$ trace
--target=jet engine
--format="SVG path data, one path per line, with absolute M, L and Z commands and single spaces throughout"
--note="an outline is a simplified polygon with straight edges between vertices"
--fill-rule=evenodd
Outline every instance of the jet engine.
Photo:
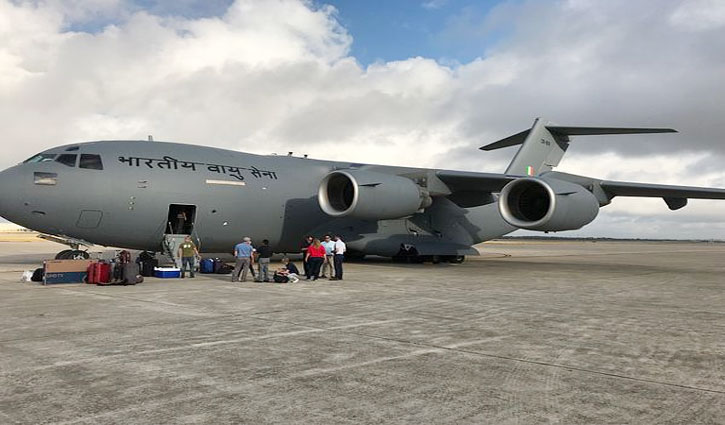
M 368 220 L 396 219 L 413 214 L 431 205 L 432 201 L 426 190 L 409 178 L 381 173 L 362 170 L 340 170 L 328 174 L 321 182 L 318 193 L 319 205 L 326 214 L 335 217 L 349 217 Z
M 510 182 L 502 189 L 499 201 L 499 210 L 505 221 L 514 226 L 525 229 L 543 231 L 559 231 L 579 229 L 594 220 L 599 210 L 599 202 L 593 194 L 580 185 L 556 179 L 528 178 L 520 178 Z

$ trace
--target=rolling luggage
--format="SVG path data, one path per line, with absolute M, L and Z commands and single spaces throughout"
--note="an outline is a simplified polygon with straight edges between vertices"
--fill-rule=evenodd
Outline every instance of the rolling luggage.
M 138 264 L 134 262 L 125 263 L 121 266 L 122 270 L 122 275 L 123 283 L 128 284 L 134 285 L 143 281 L 143 276 L 140 275 L 140 270 Z
M 200 273 L 207 274 L 214 273 L 215 271 L 216 265 L 216 261 L 213 259 L 202 259 L 200 263 L 199 269 Z
M 111 268 L 110 264 L 103 262 L 97 262 L 91 264 L 88 269 L 87 283 L 92 284 L 101 284 L 110 282 L 111 272 Z
M 159 265 L 158 259 L 152 258 L 146 258 L 140 261 L 140 265 L 141 275 L 145 277 L 154 277 L 154 269 Z

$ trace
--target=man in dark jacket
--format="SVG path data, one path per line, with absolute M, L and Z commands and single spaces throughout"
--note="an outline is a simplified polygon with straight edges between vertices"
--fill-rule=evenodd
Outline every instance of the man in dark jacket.
M 259 282 L 269 282 L 269 266 L 271 257 L 273 254 L 271 247 L 269 245 L 269 241 L 265 239 L 262 241 L 262 245 L 256 248 L 257 255 L 258 269 L 259 272 L 256 281 Z

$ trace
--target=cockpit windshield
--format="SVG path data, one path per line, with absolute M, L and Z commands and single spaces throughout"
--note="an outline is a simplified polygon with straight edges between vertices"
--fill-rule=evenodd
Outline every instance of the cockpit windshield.
M 57 156 L 57 154 L 55 154 L 42 153 L 34 156 L 23 162 L 26 163 L 32 163 L 49 162 L 54 160 Z
M 61 154 L 56 158 L 56 162 L 58 162 L 70 167 L 75 167 L 77 155 L 75 154 Z

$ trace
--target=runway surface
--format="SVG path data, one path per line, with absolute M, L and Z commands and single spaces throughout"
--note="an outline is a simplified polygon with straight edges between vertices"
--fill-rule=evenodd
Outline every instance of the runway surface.
M 203 423 L 470 424 L 725 424 L 725 244 L 677 243 L 505 241 L 480 245 L 484 255 L 459 265 L 397 265 L 380 260 L 346 265 L 344 281 L 288 284 L 230 283 L 227 276 L 207 276 L 183 280 L 150 279 L 136 287 L 100 287 L 79 284 L 47 287 L 19 282 L 20 272 L 62 247 L 48 242 L 0 242 L 0 423 L 119 424 Z

